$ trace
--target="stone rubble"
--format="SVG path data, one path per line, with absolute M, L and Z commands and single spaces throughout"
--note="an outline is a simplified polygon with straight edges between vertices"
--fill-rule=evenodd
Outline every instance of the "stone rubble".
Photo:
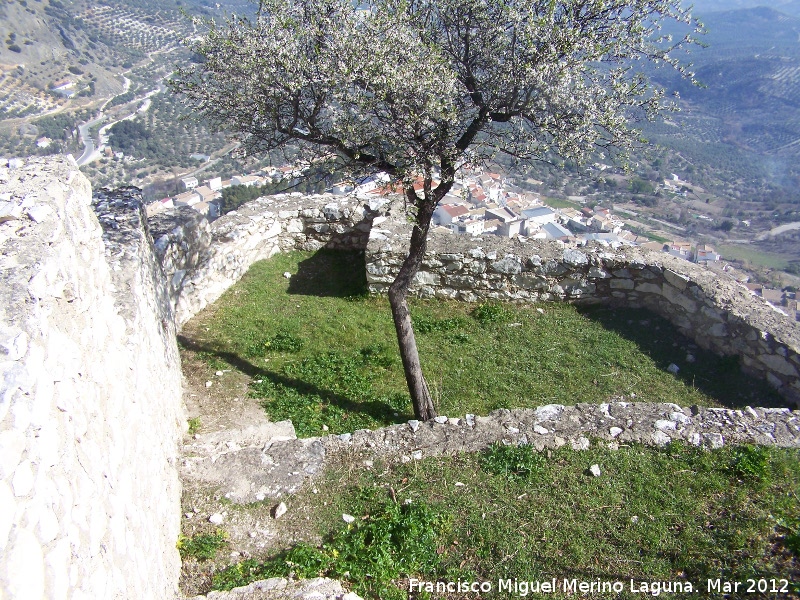
M 196 596 L 188 600 L 363 600 L 356 593 L 345 591 L 340 582 L 325 578 L 318 578 L 295 581 L 282 578 L 274 578 L 255 582 L 243 587 L 235 588 L 228 592 L 211 592 L 204 596 Z
M 770 446 L 800 448 L 800 410 L 755 408 L 736 410 L 698 407 L 684 408 L 674 404 L 616 401 L 602 404 L 546 405 L 533 409 L 497 410 L 485 417 L 479 416 L 440 423 L 434 420 L 418 423 L 415 428 L 406 423 L 374 430 L 359 430 L 349 434 L 269 443 L 262 451 L 256 447 L 227 453 L 225 460 L 205 461 L 203 468 L 184 471 L 184 475 L 218 485 L 226 497 L 236 503 L 254 502 L 266 496 L 275 497 L 295 492 L 305 481 L 323 470 L 327 461 L 334 460 L 338 453 L 357 453 L 365 458 L 404 462 L 435 456 L 479 451 L 497 442 L 509 445 L 530 444 L 539 452 L 567 445 L 579 452 L 599 443 L 613 449 L 636 443 L 652 446 L 663 446 L 674 441 L 711 449 L 731 444 L 754 444 Z

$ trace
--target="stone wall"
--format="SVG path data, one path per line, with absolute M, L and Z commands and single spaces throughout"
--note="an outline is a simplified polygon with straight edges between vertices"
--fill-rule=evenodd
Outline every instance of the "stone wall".
M 329 249 L 366 249 L 373 218 L 384 201 L 379 200 L 370 205 L 351 198 L 343 198 L 330 195 L 305 195 L 294 193 L 265 197 L 248 203 L 210 224 L 195 211 L 186 207 L 162 212 L 149 220 L 157 254 L 170 283 L 170 294 L 179 326 L 220 297 L 222 293 L 242 277 L 254 262 L 268 258 L 281 251 Z
M 769 381 L 791 403 L 800 402 L 800 333 L 792 320 L 748 290 L 697 265 L 675 257 L 631 247 L 612 248 L 598 245 L 575 249 L 556 242 L 510 240 L 491 235 L 477 238 L 434 232 L 429 236 L 428 253 L 412 291 L 422 297 L 435 297 L 468 301 L 500 300 L 520 302 L 562 301 L 648 308 L 665 317 L 700 346 L 722 355 L 738 355 L 744 370 Z M 158 255 L 171 282 L 170 293 L 179 326 L 216 299 L 248 270 L 254 262 L 291 249 L 348 248 L 366 249 L 367 278 L 372 292 L 379 293 L 386 291 L 404 257 L 411 232 L 401 208 L 377 199 L 368 205 L 355 199 L 323 195 L 286 194 L 258 199 L 210 224 L 188 208 L 167 211 L 150 220 Z
M 163 275 L 144 227 L 142 204 L 124 192 L 98 199 L 95 203 L 103 228 L 93 210 L 90 185 L 71 160 L 30 158 L 12 168 L 0 162 L 0 377 L 0 597 L 30 600 L 42 598 L 176 598 L 180 561 L 175 545 L 179 533 L 180 493 L 176 464 L 183 417 L 181 407 L 181 381 L 172 315 Z
M 416 295 L 469 301 L 502 300 L 518 302 L 562 301 L 648 308 L 668 319 L 685 335 L 702 347 L 721 355 L 737 355 L 745 371 L 765 379 L 791 403 L 800 402 L 800 328 L 783 313 L 735 282 L 682 259 L 633 247 L 613 248 L 597 245 L 580 248 L 566 247 L 558 242 L 507 240 L 494 235 L 475 238 L 432 232 L 429 238 L 428 251 L 413 288 Z M 384 292 L 396 274 L 405 255 L 409 234 L 405 219 L 393 217 L 373 230 L 367 251 L 367 276 L 371 292 Z

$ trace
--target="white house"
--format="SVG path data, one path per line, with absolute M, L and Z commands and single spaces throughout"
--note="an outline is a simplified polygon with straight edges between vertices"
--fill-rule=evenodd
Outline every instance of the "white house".
M 197 203 L 201 201 L 201 199 L 198 194 L 193 191 L 188 191 L 174 197 L 173 201 L 175 206 L 192 206 Z
M 541 226 L 546 235 L 546 239 L 560 240 L 563 241 L 573 236 L 571 232 L 559 224 L 554 222 L 548 222 Z
M 248 187 L 258 185 L 263 185 L 263 179 L 257 176 L 253 175 L 242 175 L 238 176 L 233 176 L 231 179 L 231 185 L 238 186 L 240 185 Z
M 459 234 L 478 235 L 483 232 L 484 224 L 482 220 L 471 218 L 465 218 L 463 217 L 458 220 L 451 223 L 451 230 L 455 233 Z
M 440 204 L 435 210 L 432 217 L 434 224 L 447 226 L 452 224 L 454 220 L 461 216 L 469 214 L 469 210 L 466 206 L 453 204 Z
M 181 180 L 184 190 L 187 191 L 191 190 L 195 188 L 199 185 L 199 181 L 196 177 L 192 176 L 193 177 L 186 177 Z
M 710 261 L 715 262 L 721 260 L 721 255 L 715 252 L 713 248 L 707 245 L 703 244 L 697 246 L 696 251 L 695 258 L 695 262 L 706 262 Z
M 547 223 L 555 223 L 557 216 L 554 210 L 547 206 L 535 207 L 537 208 L 526 209 L 522 211 L 522 217 L 538 225 L 542 226 Z
M 524 226 L 526 222 L 521 219 L 512 220 L 503 222 L 497 228 L 495 232 L 499 236 L 507 238 L 511 238 L 517 235 L 522 235 L 524 231 Z

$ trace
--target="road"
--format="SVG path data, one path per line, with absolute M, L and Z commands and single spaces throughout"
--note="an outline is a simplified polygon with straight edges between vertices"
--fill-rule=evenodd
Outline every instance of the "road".
M 80 138 L 84 145 L 84 152 L 77 160 L 78 166 L 81 166 L 96 159 L 99 155 L 99 151 L 95 149 L 94 141 L 89 134 L 90 128 L 104 120 L 105 116 L 101 112 L 99 117 L 78 126 Z
M 133 113 L 122 118 L 104 125 L 98 132 L 98 140 L 99 146 L 95 147 L 95 142 L 89 134 L 90 128 L 106 119 L 102 107 L 98 116 L 92 120 L 79 126 L 79 130 L 80 138 L 84 146 L 84 152 L 77 160 L 78 167 L 94 161 L 101 157 L 100 150 L 107 144 L 106 133 L 109 128 L 120 121 L 133 119 L 138 114 L 146 112 L 151 107 L 151 97 L 156 94 L 167 90 L 161 79 L 158 83 L 158 87 L 148 92 L 136 100 L 142 102 L 138 109 Z M 130 85 L 130 80 L 123 76 L 125 80 L 125 87 L 122 93 L 126 92 Z M 103 104 L 103 109 L 110 102 L 111 98 Z
M 764 234 L 759 235 L 756 239 L 759 241 L 765 240 L 769 236 L 774 236 L 791 230 L 800 229 L 800 222 L 793 222 L 781 225 L 772 229 L 768 232 Z

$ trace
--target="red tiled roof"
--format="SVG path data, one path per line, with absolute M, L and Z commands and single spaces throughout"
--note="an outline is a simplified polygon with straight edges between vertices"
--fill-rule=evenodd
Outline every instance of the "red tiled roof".
M 466 214 L 470 211 L 465 206 L 459 205 L 443 205 L 443 210 L 452 217 L 455 218 L 462 215 Z

